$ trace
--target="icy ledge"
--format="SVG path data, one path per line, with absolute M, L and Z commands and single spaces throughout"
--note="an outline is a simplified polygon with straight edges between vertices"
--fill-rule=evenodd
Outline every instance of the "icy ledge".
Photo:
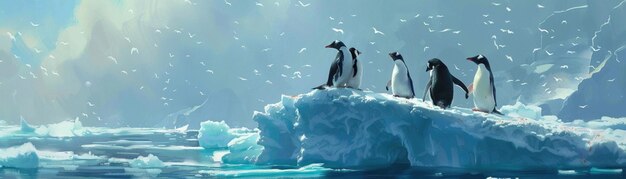
M 443 110 L 416 99 L 411 100 L 395 98 L 390 95 L 346 89 L 330 89 L 323 91 L 315 90 L 309 93 L 296 96 L 283 96 L 279 103 L 267 105 L 264 112 L 256 112 L 253 119 L 259 123 L 260 137 L 257 143 L 264 148 L 256 160 L 256 164 L 289 165 L 304 166 L 315 163 L 323 163 L 325 167 L 338 168 L 369 168 L 386 167 L 395 164 L 407 164 L 418 167 L 450 167 L 477 171 L 488 170 L 579 169 L 592 167 L 603 168 L 624 168 L 626 164 L 625 148 L 626 133 L 619 124 L 607 119 L 585 122 L 579 121 L 564 123 L 552 116 L 541 116 L 538 108 L 518 104 L 502 107 L 507 116 L 499 116 L 473 112 L 469 109 L 457 108 Z

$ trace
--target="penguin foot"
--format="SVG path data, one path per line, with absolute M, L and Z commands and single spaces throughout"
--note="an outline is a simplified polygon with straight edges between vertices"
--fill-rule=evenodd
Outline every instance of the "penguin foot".
M 311 89 L 323 90 L 326 89 L 327 85 L 322 85 L 318 86 Z
M 497 110 L 495 109 L 491 112 L 499 115 L 505 115 L 503 114 Z

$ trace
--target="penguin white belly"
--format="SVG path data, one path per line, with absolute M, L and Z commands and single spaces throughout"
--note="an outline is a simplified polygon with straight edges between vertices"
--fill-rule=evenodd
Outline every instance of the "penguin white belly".
M 338 78 L 334 78 L 334 82 L 333 84 L 337 87 L 347 87 L 349 82 L 353 75 L 353 61 L 351 57 L 350 52 L 346 50 L 346 47 L 343 47 L 340 49 L 343 53 L 342 72 L 341 74 L 337 73 L 336 75 L 339 75 Z
M 473 99 L 476 110 L 477 109 L 484 112 L 491 112 L 495 107 L 495 101 L 493 97 L 493 88 L 491 87 L 491 83 L 489 77 L 490 75 L 488 70 L 483 66 L 485 65 L 480 64 L 475 75 L 473 83 L 473 92 L 474 97 Z
M 391 83 L 391 88 L 393 95 L 395 95 L 403 97 L 410 97 L 414 96 L 410 86 L 409 80 L 408 78 L 406 66 L 404 65 L 402 61 L 396 59 L 396 63 L 393 69 Z
M 357 71 L 356 76 L 354 76 L 350 79 L 349 86 L 356 89 L 360 89 L 361 82 L 362 78 L 362 74 L 363 70 L 361 66 L 361 61 L 357 60 L 356 64 L 357 66 Z

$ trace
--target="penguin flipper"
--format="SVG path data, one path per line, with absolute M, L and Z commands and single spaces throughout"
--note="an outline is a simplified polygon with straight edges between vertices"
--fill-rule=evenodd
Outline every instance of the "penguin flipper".
M 431 87 L 432 83 L 432 79 L 430 79 L 426 86 L 426 88 L 424 92 L 424 94 L 422 100 L 422 101 L 426 101 L 425 100 L 426 95 Z
M 454 76 L 452 75 L 451 74 L 453 82 L 454 83 L 459 86 L 467 93 L 469 93 L 469 92 L 468 88 L 464 85 L 465 84 Z
M 490 72 L 490 84 L 492 88 L 494 103 L 496 107 L 497 105 L 496 93 L 496 89 L 495 87 L 493 75 Z
M 328 78 L 326 84 L 326 86 L 333 86 L 333 79 L 336 75 L 339 67 L 337 62 L 336 61 L 332 63 L 330 68 Z
M 411 78 L 410 74 L 407 69 L 407 74 L 409 82 L 409 84 L 411 88 L 412 95 L 411 98 L 415 97 L 414 87 L 413 86 L 413 82 Z
M 357 59 L 354 59 L 353 68 L 353 77 L 356 77 L 358 69 L 357 64 L 358 60 L 357 62 Z

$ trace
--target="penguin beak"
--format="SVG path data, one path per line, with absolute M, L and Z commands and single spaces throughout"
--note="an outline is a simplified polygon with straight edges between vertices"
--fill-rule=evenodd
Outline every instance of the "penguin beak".
M 426 68 L 426 72 L 430 71 L 431 70 L 433 69 L 429 66 Z
M 467 58 L 468 61 L 470 61 L 474 62 L 475 61 L 471 58 Z
M 332 48 L 332 46 L 330 45 L 326 45 L 325 48 Z

